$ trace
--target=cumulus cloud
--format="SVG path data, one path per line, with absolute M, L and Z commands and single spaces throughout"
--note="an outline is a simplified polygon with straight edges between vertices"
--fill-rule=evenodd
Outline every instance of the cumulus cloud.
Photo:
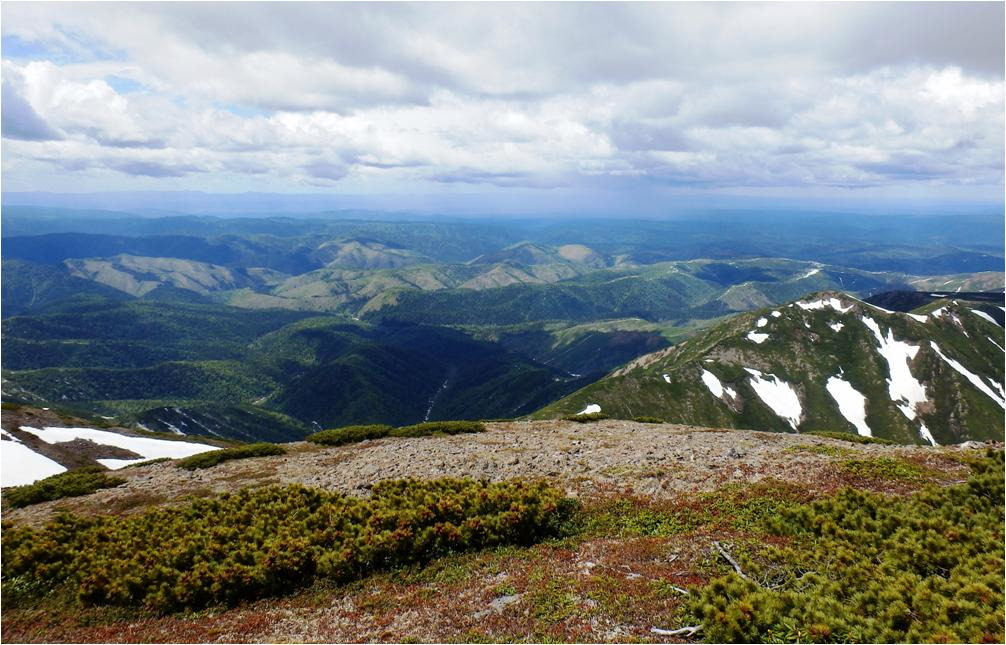
M 3 63 L 4 173 L 25 188 L 60 189 L 40 168 L 100 176 L 170 181 L 197 188 L 209 181 L 287 189 L 308 186 L 480 185 L 504 187 L 614 186 L 621 190 L 657 185 L 721 189 L 753 187 L 985 186 L 1000 190 L 1003 180 L 1003 5 L 999 3 L 845 4 L 841 3 L 507 4 L 178 3 L 172 4 L 5 3 L 2 34 L 50 55 L 7 55 Z
M 18 94 L 7 80 L 3 80 L 2 85 L 2 96 L 0 100 L 3 106 L 2 111 L 0 129 L 4 138 L 18 139 L 29 141 L 44 141 L 61 139 L 62 135 L 42 118 L 27 101 Z

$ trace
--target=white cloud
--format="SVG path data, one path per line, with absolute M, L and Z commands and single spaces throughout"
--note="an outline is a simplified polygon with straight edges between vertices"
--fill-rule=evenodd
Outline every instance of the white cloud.
M 49 184 L 65 173 L 179 182 L 271 182 L 272 186 L 329 185 L 353 181 L 516 186 L 595 185 L 602 180 L 713 187 L 836 187 L 972 185 L 1002 187 L 1003 126 L 1002 27 L 986 24 L 1002 12 L 1001 6 L 779 4 L 581 5 L 498 5 L 44 4 L 4 4 L 3 36 L 50 50 L 50 56 L 20 55 L 5 44 L 3 71 L 5 93 L 20 96 L 39 136 L 12 136 L 4 141 L 4 174 L 16 187 L 60 189 Z M 894 34 L 885 48 L 874 42 L 882 26 Z M 113 77 L 134 82 L 133 90 L 116 89 Z

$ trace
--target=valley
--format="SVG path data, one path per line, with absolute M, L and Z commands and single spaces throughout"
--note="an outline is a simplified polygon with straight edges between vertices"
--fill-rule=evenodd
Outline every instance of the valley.
M 596 392 L 605 414 L 658 417 L 677 422 L 792 431 L 796 428 L 754 404 L 705 402 L 672 386 L 660 396 L 678 401 L 677 407 L 653 402 L 622 378 L 624 364 L 655 352 L 677 351 L 692 337 L 722 336 L 748 313 L 829 290 L 862 298 L 888 293 L 965 294 L 974 287 L 1002 300 L 1001 254 L 989 253 L 963 221 L 929 218 L 838 220 L 804 214 L 771 218 L 787 232 L 777 240 L 754 228 L 745 213 L 707 215 L 705 220 L 552 220 L 408 219 L 155 217 L 23 207 L 3 208 L 3 390 L 6 401 L 60 406 L 76 413 L 109 416 L 125 426 L 246 441 L 298 439 L 319 428 L 359 423 L 405 424 L 438 419 L 508 418 L 577 413 Z M 968 393 L 963 407 L 926 419 L 937 442 L 991 437 L 1001 428 L 987 402 Z M 802 403 L 809 426 L 853 430 L 817 390 Z M 920 437 L 892 413 L 871 411 L 879 435 L 915 443 Z M 958 360 L 972 352 L 944 334 L 932 340 Z M 741 366 L 784 377 L 767 353 Z M 975 330 L 976 342 L 1002 347 L 1001 327 Z M 985 363 L 976 369 L 996 389 L 1001 371 Z M 730 384 L 737 378 L 720 365 L 705 372 Z M 614 377 L 630 392 L 604 395 Z M 834 376 L 789 372 L 797 382 Z M 1001 326 L 1001 309 L 986 303 L 987 314 Z M 899 297 L 914 309 L 933 298 Z M 939 387 L 962 390 L 957 373 Z M 853 346 L 826 345 L 826 352 L 854 351 Z M 896 242 L 909 230 L 918 247 Z M 689 391 L 702 381 L 686 369 Z M 772 342 L 755 347 L 762 354 L 779 349 Z M 882 366 L 870 371 L 872 382 L 883 381 Z M 826 321 L 815 322 L 814 338 L 821 337 Z M 799 355 L 819 350 L 804 344 Z

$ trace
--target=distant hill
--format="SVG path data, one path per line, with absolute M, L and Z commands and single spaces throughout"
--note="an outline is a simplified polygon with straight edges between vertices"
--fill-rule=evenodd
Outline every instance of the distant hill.
M 544 418 L 576 413 L 593 404 L 614 417 L 655 416 L 672 422 L 711 426 L 799 432 L 829 430 L 877 436 L 903 443 L 956 443 L 971 439 L 1002 439 L 1004 430 L 1003 328 L 972 303 L 939 300 L 911 313 L 889 312 L 837 292 L 823 292 L 783 305 L 736 316 L 677 345 L 637 359 L 595 383 L 537 412 L 535 417 Z

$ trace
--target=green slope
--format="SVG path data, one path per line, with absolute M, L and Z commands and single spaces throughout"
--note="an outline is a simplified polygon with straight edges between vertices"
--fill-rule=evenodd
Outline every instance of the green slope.
M 827 291 L 784 306 L 739 315 L 673 347 L 640 358 L 587 387 L 535 413 L 536 417 L 545 418 L 577 413 L 590 404 L 600 405 L 603 413 L 624 418 L 645 415 L 687 424 L 793 432 L 794 428 L 786 419 L 786 403 L 798 402 L 797 431 L 822 430 L 858 432 L 826 385 L 834 377 L 841 378 L 865 398 L 865 423 L 873 435 L 905 443 L 925 443 L 923 424 L 938 444 L 1003 437 L 1003 328 L 974 313 L 967 303 L 942 301 L 913 314 L 887 312 L 845 295 Z M 884 356 L 873 323 L 887 343 L 905 343 L 915 357 L 899 359 L 924 389 L 924 399 L 907 406 L 917 417 L 910 420 L 890 396 L 891 365 Z M 787 386 L 763 387 L 762 392 L 775 391 L 777 403 L 770 406 L 756 390 L 758 382 L 781 380 Z M 936 348 L 984 383 L 985 393 L 940 356 Z M 713 394 L 716 380 L 723 389 L 719 396 Z M 807 309 L 817 302 L 835 303 Z M 756 370 L 763 375 L 758 378 L 748 370 Z M 895 375 L 896 385 L 906 380 Z

